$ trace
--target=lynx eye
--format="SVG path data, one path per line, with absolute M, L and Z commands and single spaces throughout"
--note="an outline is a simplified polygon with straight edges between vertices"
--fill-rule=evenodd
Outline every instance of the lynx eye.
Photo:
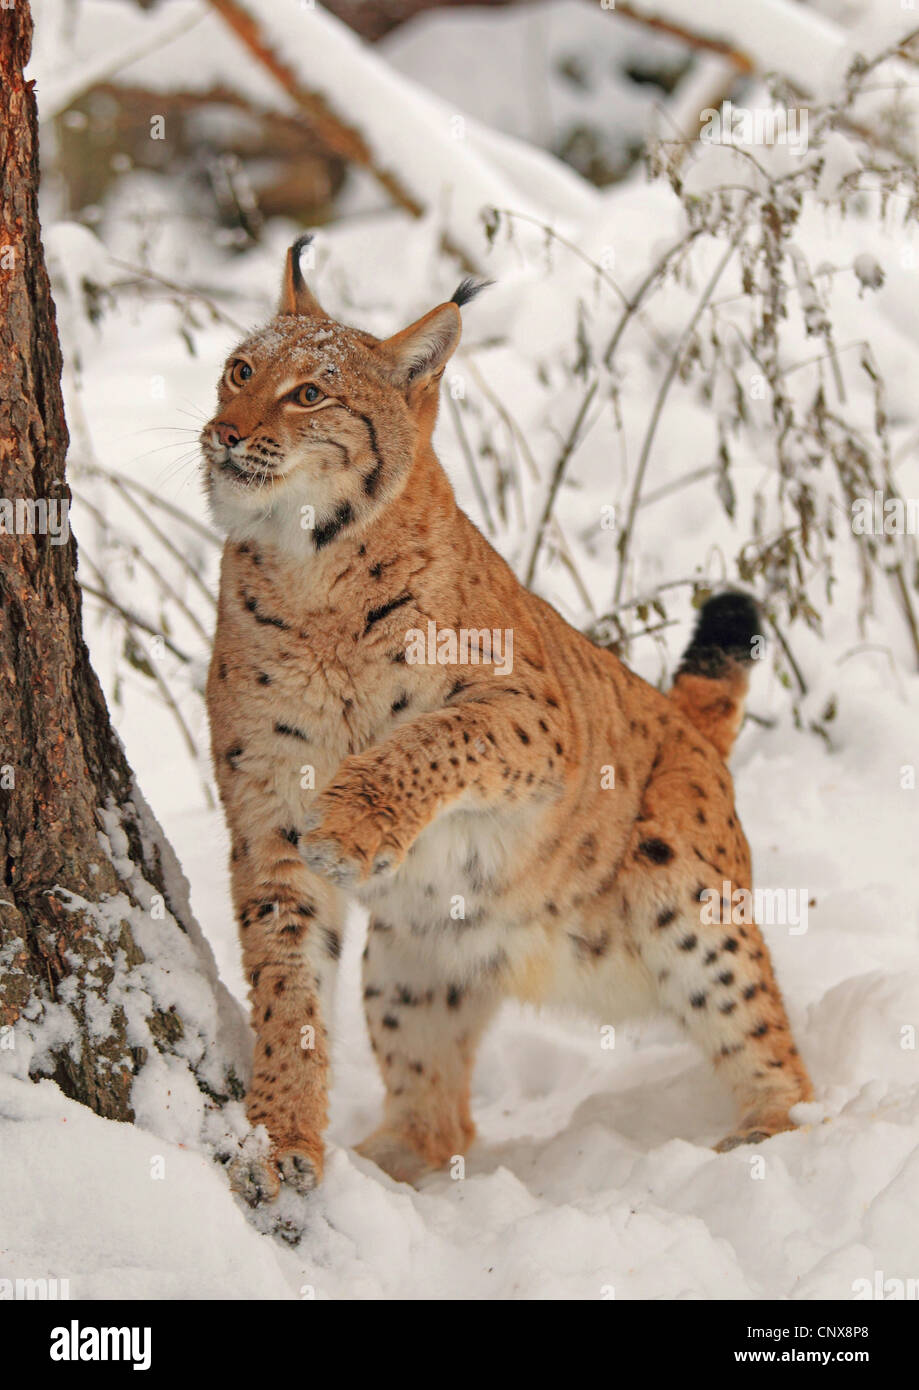
M 227 379 L 230 384 L 238 388 L 253 376 L 253 370 L 250 364 L 243 359 L 235 359 L 229 366 L 227 374 Z
M 290 397 L 297 404 L 302 406 L 314 404 L 323 399 L 323 392 L 311 382 L 297 387 Z

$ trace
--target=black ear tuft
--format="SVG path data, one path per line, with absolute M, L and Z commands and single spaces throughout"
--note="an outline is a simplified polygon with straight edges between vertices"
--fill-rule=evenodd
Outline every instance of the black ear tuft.
M 295 289 L 299 289 L 303 283 L 303 278 L 300 267 L 300 257 L 304 248 L 313 241 L 315 235 L 311 232 L 307 232 L 298 237 L 292 244 L 290 249 L 293 284 Z
M 461 307 L 468 303 L 482 291 L 492 285 L 495 281 L 489 280 L 478 280 L 470 276 L 464 278 L 454 293 L 450 302 L 454 303 Z

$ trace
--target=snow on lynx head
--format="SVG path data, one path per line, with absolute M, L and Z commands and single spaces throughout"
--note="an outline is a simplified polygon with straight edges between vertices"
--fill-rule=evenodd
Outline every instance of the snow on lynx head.
M 419 449 L 428 448 L 436 418 L 440 378 L 461 337 L 460 307 L 483 286 L 466 279 L 451 299 L 389 339 L 381 340 L 329 318 L 305 284 L 298 261 L 310 235 L 298 239 L 288 251 L 279 310 L 273 321 L 244 340 L 230 355 L 218 387 L 217 411 L 201 432 L 205 485 L 215 521 L 234 539 L 255 539 L 301 553 L 320 547 L 343 526 L 379 510 L 401 491 Z

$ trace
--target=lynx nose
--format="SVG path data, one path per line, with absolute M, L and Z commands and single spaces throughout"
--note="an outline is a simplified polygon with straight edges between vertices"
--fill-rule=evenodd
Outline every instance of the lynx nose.
M 242 437 L 235 426 L 225 421 L 219 421 L 215 423 L 214 429 L 221 443 L 227 447 L 231 447 L 240 442 Z

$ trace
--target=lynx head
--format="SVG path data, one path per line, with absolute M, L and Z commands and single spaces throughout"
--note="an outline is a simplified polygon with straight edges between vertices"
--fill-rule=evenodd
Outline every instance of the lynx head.
M 218 409 L 201 434 L 206 489 L 216 521 L 235 538 L 252 537 L 303 553 L 320 547 L 345 528 L 367 519 L 405 487 L 415 457 L 429 442 L 436 418 L 440 378 L 461 337 L 460 307 L 484 286 L 465 279 L 452 298 L 389 339 L 383 340 L 330 319 L 302 279 L 299 254 L 312 237 L 299 237 L 288 252 L 278 314 L 268 325 L 245 339 L 228 359 L 218 390 Z

